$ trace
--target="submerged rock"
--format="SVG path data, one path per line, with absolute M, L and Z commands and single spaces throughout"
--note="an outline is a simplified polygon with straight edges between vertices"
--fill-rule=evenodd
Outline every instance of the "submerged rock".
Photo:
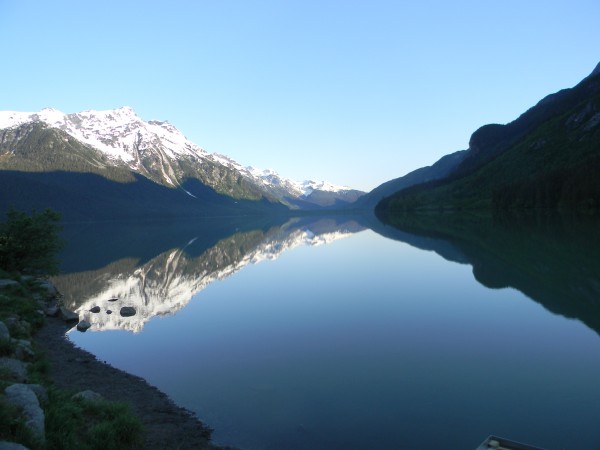
M 122 307 L 120 310 L 120 315 L 123 317 L 128 317 L 133 316 L 137 313 L 136 312 L 135 308 L 126 306 L 127 307 Z

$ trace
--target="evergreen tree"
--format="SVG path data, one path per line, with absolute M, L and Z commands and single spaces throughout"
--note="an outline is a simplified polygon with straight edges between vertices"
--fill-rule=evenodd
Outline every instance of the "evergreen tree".
M 47 209 L 40 213 L 33 212 L 29 215 L 11 208 L 7 213 L 5 222 L 0 222 L 0 269 L 10 272 L 17 272 L 39 276 L 46 276 L 58 274 L 58 265 L 57 255 L 63 244 L 59 234 L 61 228 L 59 224 L 60 216 L 57 212 Z

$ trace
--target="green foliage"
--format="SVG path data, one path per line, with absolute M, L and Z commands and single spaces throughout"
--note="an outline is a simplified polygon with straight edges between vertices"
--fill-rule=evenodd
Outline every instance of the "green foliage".
M 59 172 L 99 175 L 106 179 L 120 183 L 132 183 L 136 181 L 136 177 L 126 165 L 109 159 L 100 152 L 78 141 L 61 130 L 49 127 L 41 123 L 29 123 L 14 129 L 6 130 L 0 143 L 0 170 L 7 170 L 23 172 Z M 260 200 L 265 195 L 259 187 L 240 176 L 238 171 L 213 162 L 192 157 L 183 157 L 169 162 L 177 180 L 183 182 L 188 179 L 195 179 L 212 188 L 217 192 L 235 199 Z M 144 177 L 172 190 L 172 185 L 165 180 L 165 168 L 162 162 L 157 159 L 155 154 L 139 155 L 143 168 L 139 171 Z M 42 195 L 50 195 L 45 191 Z
M 124 183 L 134 181 L 134 177 L 126 167 L 117 165 L 99 152 L 69 136 L 66 132 L 55 128 L 50 128 L 39 122 L 26 124 L 14 129 L 5 130 L 0 146 L 0 168 L 6 170 L 13 170 L 29 172 L 40 172 L 61 171 L 98 174 L 111 180 Z
M 26 328 L 21 327 L 17 329 L 8 326 L 12 337 L 22 339 L 29 339 L 31 336 L 31 332 L 41 327 L 44 322 L 44 317 L 37 312 L 39 306 L 33 297 L 31 291 L 22 283 L 17 286 L 11 286 L 3 288 L 0 292 L 0 320 L 6 319 L 7 317 L 14 316 L 18 317 L 28 324 Z
M 557 169 L 550 173 L 531 177 L 505 186 L 501 189 L 494 190 L 492 200 L 494 208 L 503 210 L 508 209 L 531 208 L 556 209 L 576 209 L 582 211 L 593 211 L 600 208 L 600 163 L 600 157 L 595 157 L 574 168 Z
M 134 448 L 141 443 L 142 433 L 142 427 L 140 422 L 131 412 L 128 405 L 119 402 L 97 401 L 89 401 L 82 399 L 74 399 L 66 392 L 55 390 L 49 390 L 50 401 L 46 411 L 46 433 L 48 449 L 75 450 L 113 450 Z
M 12 340 L 8 340 L 2 339 L 4 340 L 0 340 L 0 357 L 6 356 L 10 356 L 14 351 L 16 347 L 16 345 Z
M 125 403 L 105 401 L 95 402 L 72 398 L 72 392 L 68 392 L 52 387 L 48 389 L 49 399 L 43 406 L 46 418 L 46 444 L 39 442 L 26 425 L 19 409 L 6 402 L 2 394 L 4 388 L 13 383 L 9 372 L 0 371 L 0 439 L 20 443 L 33 450 L 102 450 L 139 448 L 142 440 L 142 427 L 138 418 L 134 416 Z M 5 287 L 0 292 L 0 320 L 10 317 L 19 317 L 18 324 L 8 326 L 12 337 L 17 338 L 30 339 L 33 331 L 43 323 L 44 318 L 36 311 L 38 307 L 35 297 L 37 287 L 34 280 L 29 280 L 25 277 L 13 277 L 20 281 L 18 285 Z M 52 381 L 48 379 L 49 371 L 49 360 L 34 346 L 35 353 L 28 367 L 28 382 L 41 384 L 47 387 Z M 15 346 L 14 341 L 0 343 L 0 356 L 12 356 Z M 6 278 L 10 275 L 0 269 L 0 277 Z
M 0 396 L 0 440 L 3 440 L 11 442 L 18 442 L 33 450 L 43 448 L 41 444 L 26 425 L 24 420 L 21 416 L 19 408 L 11 404 L 2 396 Z
M 600 183 L 597 177 L 600 159 L 600 77 L 584 79 L 578 86 L 550 96 L 509 124 L 484 126 L 473 134 L 468 155 L 458 168 L 445 179 L 405 189 L 383 200 L 377 207 L 376 212 L 381 217 L 399 215 L 412 211 L 466 210 L 485 209 L 507 210 L 512 209 L 595 210 L 600 209 Z
M 39 276 L 46 276 L 58 274 L 58 267 L 57 254 L 62 245 L 59 235 L 60 228 L 59 223 L 60 218 L 59 214 L 48 209 L 40 213 L 33 212 L 29 215 L 11 208 L 7 214 L 6 222 L 0 223 L 0 268 L 9 272 L 17 272 Z

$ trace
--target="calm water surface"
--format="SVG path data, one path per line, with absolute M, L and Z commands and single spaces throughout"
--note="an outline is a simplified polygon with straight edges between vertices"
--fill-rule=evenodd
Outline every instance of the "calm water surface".
M 290 224 L 237 231 L 222 237 L 191 226 L 184 231 L 155 227 L 149 232 L 126 230 L 139 240 L 139 247 L 103 255 L 83 270 L 75 270 L 56 280 L 68 301 L 95 325 L 88 333 L 69 332 L 70 340 L 111 364 L 148 380 L 215 429 L 213 440 L 245 449 L 473 449 L 490 433 L 554 449 L 600 449 L 600 343 L 595 306 L 570 309 L 573 302 L 600 301 L 598 274 L 583 255 L 571 254 L 565 263 L 573 270 L 584 271 L 583 279 L 567 273 L 567 280 L 557 280 L 561 248 L 546 244 L 547 233 L 489 231 L 498 242 L 468 232 L 450 238 L 389 229 L 374 231 L 351 219 L 303 221 Z M 120 317 L 118 307 L 130 304 L 139 312 L 132 318 Z M 155 235 L 168 235 L 179 246 L 158 245 Z M 97 303 L 104 310 L 96 316 L 86 311 Z M 520 239 L 540 245 L 528 248 Z M 578 270 L 569 258 L 581 262 Z

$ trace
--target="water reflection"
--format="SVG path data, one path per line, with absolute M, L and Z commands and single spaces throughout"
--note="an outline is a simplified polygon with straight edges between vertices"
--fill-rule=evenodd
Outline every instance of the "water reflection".
M 467 214 L 448 214 L 444 215 L 410 215 L 397 220 L 393 226 L 378 225 L 374 227 L 379 233 L 392 239 L 402 241 L 420 249 L 434 251 L 447 260 L 472 265 L 474 278 L 484 286 L 493 289 L 509 287 L 517 289 L 552 312 L 570 318 L 580 320 L 600 335 L 600 223 L 597 218 L 582 216 L 562 216 L 558 214 L 508 214 L 489 216 L 478 216 Z
M 258 228 L 242 231 L 237 227 L 231 235 L 219 239 L 218 230 L 223 234 L 233 231 L 215 224 L 195 224 L 191 226 L 166 228 L 159 225 L 154 234 L 150 228 L 139 229 L 135 226 L 112 234 L 120 240 L 121 245 L 115 245 L 113 239 L 108 239 L 118 256 L 129 246 L 133 252 L 130 256 L 122 256 L 99 268 L 83 271 L 77 271 L 56 277 L 54 281 L 62 295 L 64 304 L 90 323 L 92 331 L 121 329 L 139 332 L 152 317 L 175 313 L 185 306 L 194 295 L 215 281 L 224 279 L 248 265 L 278 258 L 285 251 L 304 245 L 316 246 L 328 243 L 348 236 L 365 228 L 351 218 L 322 218 L 293 218 L 282 224 L 268 224 Z M 85 258 L 88 265 L 93 258 L 80 236 L 79 242 L 70 248 L 77 253 L 64 255 L 70 265 L 74 265 L 78 255 Z M 104 243 L 95 238 L 86 240 L 91 244 L 105 250 Z M 174 238 L 184 244 L 165 250 L 165 245 L 172 245 Z M 131 256 L 137 254 L 134 247 L 145 256 Z M 107 237 L 112 233 L 106 232 Z
M 80 233 L 76 248 L 66 255 L 65 266 L 78 267 L 78 260 L 87 266 L 62 277 L 62 289 L 69 303 L 87 315 L 92 306 L 119 308 L 102 303 L 113 295 L 137 301 L 138 313 L 117 325 L 144 332 L 70 333 L 69 339 L 114 366 L 143 377 L 215 428 L 215 441 L 246 449 L 421 448 L 474 448 L 491 432 L 549 448 L 594 448 L 599 441 L 596 424 L 600 411 L 600 342 L 597 335 L 578 322 L 549 313 L 537 303 L 558 314 L 579 319 L 598 332 L 598 232 L 593 221 L 560 218 L 487 218 L 464 216 L 411 217 L 391 228 L 369 218 L 304 218 L 278 223 L 214 223 L 148 227 L 102 231 L 103 243 L 95 243 L 91 233 Z M 331 241 L 360 230 L 367 226 L 393 241 L 366 230 L 331 245 L 284 251 L 295 246 Z M 187 308 L 165 320 L 145 321 L 154 314 L 173 311 L 187 303 Z M 213 280 L 224 278 L 192 298 L 193 292 Z M 272 264 L 251 264 L 267 258 L 279 258 Z M 107 317 L 105 310 L 93 317 Z

